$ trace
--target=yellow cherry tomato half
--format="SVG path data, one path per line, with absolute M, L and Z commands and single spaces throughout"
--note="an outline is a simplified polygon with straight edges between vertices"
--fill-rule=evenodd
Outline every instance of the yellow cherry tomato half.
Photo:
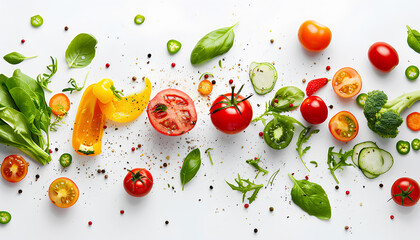
M 199 84 L 198 88 L 198 92 L 199 92 L 203 95 L 209 95 L 212 91 L 213 87 L 212 83 L 208 80 L 202 80 Z
M 79 190 L 77 186 L 73 181 L 68 178 L 64 177 L 62 177 L 57 179 L 52 182 L 49 188 L 49 197 L 53 204 L 61 208 L 67 208 L 73 206 L 77 201 L 79 197 Z
M 348 67 L 346 67 L 337 71 L 334 76 L 332 80 L 332 83 L 333 89 L 338 96 L 345 98 L 350 98 L 358 94 L 360 91 L 362 87 L 362 81 L 360 76 L 356 70 L 352 68 Z

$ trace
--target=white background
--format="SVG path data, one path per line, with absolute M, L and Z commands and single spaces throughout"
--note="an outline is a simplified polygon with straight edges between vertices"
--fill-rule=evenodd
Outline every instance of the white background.
M 313 147 L 304 158 L 312 172 L 307 172 L 301 163 L 295 150 L 296 136 L 288 148 L 278 151 L 269 148 L 257 134 L 264 128 L 261 123 L 251 125 L 242 133 L 232 136 L 222 134 L 213 127 L 208 114 L 209 104 L 220 94 L 231 91 L 227 82 L 232 78 L 237 86 L 245 83 L 244 96 L 254 92 L 246 70 L 252 61 L 274 62 L 280 77 L 275 88 L 292 85 L 304 89 L 303 78 L 308 80 L 321 77 L 331 78 L 338 69 L 347 66 L 355 68 L 362 75 L 364 93 L 376 89 L 384 90 L 392 98 L 419 87 L 419 80 L 410 83 L 404 76 L 405 68 L 411 64 L 420 65 L 419 54 L 410 49 L 406 42 L 406 25 L 420 30 L 419 1 L 228 1 L 3 1 L 0 8 L 0 56 L 14 51 L 39 57 L 14 66 L 0 59 L 0 72 L 10 76 L 16 67 L 33 77 L 46 71 L 45 65 L 50 64 L 49 56 L 57 57 L 59 66 L 50 86 L 55 93 L 68 86 L 67 82 L 71 77 L 81 82 L 89 71 L 88 84 L 92 84 L 104 78 L 112 78 L 117 87 L 127 93 L 139 91 L 143 88 L 141 77 L 146 76 L 153 82 L 152 97 L 160 90 L 170 87 L 182 89 L 194 99 L 198 113 L 199 122 L 191 132 L 179 137 L 162 136 L 152 128 L 144 113 L 136 121 L 126 124 L 119 124 L 108 121 L 103 144 L 103 153 L 95 157 L 83 157 L 76 155 L 71 146 L 72 127 L 82 92 L 69 95 L 72 106 L 64 125 L 51 134 L 51 149 L 59 148 L 53 154 L 51 163 L 43 167 L 26 157 L 30 163 L 28 175 L 22 182 L 11 184 L 0 178 L 0 210 L 8 210 L 14 219 L 8 224 L 0 227 L 0 239 L 113 239 L 119 237 L 153 239 L 378 239 L 404 238 L 419 235 L 420 211 L 418 206 L 403 208 L 389 201 L 391 184 L 399 177 L 408 176 L 419 180 L 420 161 L 418 153 L 413 151 L 404 157 L 395 151 L 395 143 L 400 139 L 411 140 L 418 136 L 403 124 L 396 139 L 381 139 L 368 129 L 361 109 L 356 106 L 354 99 L 343 100 L 334 93 L 330 84 L 317 93 L 328 105 L 332 104 L 328 119 L 341 110 L 348 110 L 354 113 L 360 123 L 360 133 L 351 143 L 344 144 L 335 140 L 328 131 L 327 122 L 317 126 L 321 131 L 308 142 Z M 336 184 L 327 168 L 327 151 L 329 146 L 350 150 L 354 144 L 368 140 L 375 141 L 394 156 L 394 167 L 387 173 L 373 180 L 366 179 L 358 169 L 350 167 L 337 173 L 340 189 L 335 191 Z M 290 191 L 293 184 L 286 175 L 293 172 L 298 180 L 309 175 L 309 180 L 321 184 L 327 193 L 332 207 L 332 218 L 326 222 L 307 214 L 291 202 Z M 196 42 L 207 33 L 218 28 L 238 23 L 234 45 L 228 53 L 198 66 L 192 66 L 189 61 L 190 54 Z M 261 190 L 255 202 L 247 210 L 243 206 L 241 193 L 230 190 L 225 181 L 233 182 L 238 173 L 243 177 L 252 179 L 255 175 L 254 169 L 244 161 L 255 156 L 262 156 L 261 164 L 271 172 L 267 175 L 258 177 L 255 182 L 266 184 L 270 175 L 280 168 L 279 173 L 272 187 Z M 81 69 L 68 69 L 64 56 L 68 44 L 76 35 L 83 32 L 93 34 L 98 40 L 96 56 L 88 67 Z M 304 51 L 297 40 L 297 32 L 301 22 L 313 19 L 328 26 L 332 32 L 332 42 L 325 51 L 315 54 Z M 62 176 L 69 177 L 77 183 L 81 192 L 78 202 L 70 209 L 58 209 L 48 199 L 48 186 L 55 179 Z M 127 168 L 146 167 L 153 173 L 155 183 L 151 193 L 145 198 L 133 198 L 125 193 L 121 183 Z M 367 49 L 376 41 L 386 41 L 399 52 L 400 63 L 391 73 L 383 74 L 374 69 L 367 58 Z M 184 158 L 193 147 L 199 147 L 202 153 L 202 165 L 196 177 L 181 191 L 179 172 Z M 205 71 L 214 73 L 217 82 L 210 98 L 200 96 L 197 89 L 199 75 Z M 274 91 L 264 96 L 252 96 L 251 101 L 255 117 L 263 112 L 264 103 L 272 98 Z M 167 53 L 166 42 L 173 37 L 184 44 L 180 52 L 172 56 Z M 66 152 L 73 153 L 73 164 L 63 172 L 58 161 L 59 156 Z M 30 26 L 30 17 L 39 13 L 45 20 L 40 29 Z M 21 154 L 18 150 L 0 145 L 0 160 L 10 154 Z M 147 20 L 140 26 L 133 24 L 133 17 L 141 13 Z M 203 151 L 212 146 L 213 167 Z M 401 115 L 404 119 L 411 111 L 420 111 L 420 105 L 415 105 Z M 289 114 L 303 122 L 298 110 Z M 108 179 L 95 171 L 105 168 Z M 317 169 L 310 163 L 311 159 L 320 163 Z M 133 153 L 130 148 L 139 144 L 143 145 Z M 223 58 L 223 68 L 219 68 L 218 61 Z M 165 162 L 171 164 L 165 168 L 160 168 Z M 171 68 L 171 62 L 176 62 L 176 68 Z M 324 70 L 327 65 L 332 66 L 330 71 Z M 110 63 L 111 67 L 106 70 L 105 63 Z M 46 93 L 47 101 L 53 95 Z M 137 76 L 137 83 L 130 79 Z M 41 175 L 35 182 L 35 174 Z

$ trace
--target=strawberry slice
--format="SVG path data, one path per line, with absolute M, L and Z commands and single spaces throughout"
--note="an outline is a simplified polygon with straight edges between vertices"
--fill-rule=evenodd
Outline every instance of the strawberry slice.
M 326 85 L 330 80 L 326 78 L 318 78 L 320 79 L 316 79 L 309 81 L 309 82 L 306 88 L 306 94 L 307 96 L 311 96 L 312 95 L 322 87 Z

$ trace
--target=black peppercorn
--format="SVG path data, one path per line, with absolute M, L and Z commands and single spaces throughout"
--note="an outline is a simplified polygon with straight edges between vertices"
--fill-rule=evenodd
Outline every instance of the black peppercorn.
M 254 230 L 254 233 L 257 233 L 258 231 L 258 229 L 256 227 Z
M 211 184 L 209 188 L 212 190 L 213 188 L 213 186 Z
M 166 219 L 165 224 L 168 225 L 169 223 L 168 219 L 167 221 Z
M 152 55 L 150 53 L 146 56 L 149 58 L 151 58 Z
M 339 188 L 338 184 L 337 186 L 336 184 L 335 189 L 338 190 Z

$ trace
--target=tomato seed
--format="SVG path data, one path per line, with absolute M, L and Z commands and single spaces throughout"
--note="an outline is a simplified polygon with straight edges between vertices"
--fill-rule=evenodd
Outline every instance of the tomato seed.
M 349 195 L 350 193 L 351 192 L 347 190 L 346 193 L 346 195 Z
M 230 79 L 229 82 L 229 84 L 233 84 L 233 79 Z
M 173 68 L 177 65 L 174 63 L 172 63 L 171 66 Z
M 394 219 L 394 215 L 391 215 L 390 218 L 392 221 Z
M 246 209 L 249 208 L 249 204 L 244 204 L 244 206 Z
M 326 66 L 326 70 L 328 71 L 332 68 L 330 66 Z
M 105 66 L 107 67 L 105 68 L 107 68 L 111 67 L 110 66 L 109 62 L 108 64 L 107 62 Z
M 89 221 L 88 224 L 90 226 L 93 224 L 92 221 Z
M 259 132 L 259 136 L 262 137 L 263 136 L 263 132 Z
M 22 39 L 21 42 L 22 44 L 25 43 L 25 39 Z

